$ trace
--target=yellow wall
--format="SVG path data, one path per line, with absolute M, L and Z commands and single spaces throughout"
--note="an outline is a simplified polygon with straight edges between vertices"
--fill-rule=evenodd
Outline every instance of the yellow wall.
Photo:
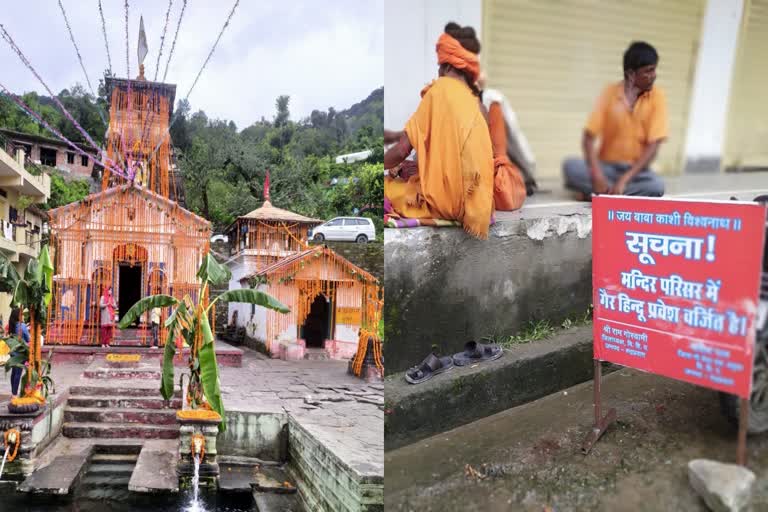
M 692 82 L 705 4 L 704 0 L 661 0 L 638 2 L 607 0 L 568 0 L 546 1 L 522 0 L 484 0 L 483 45 L 481 58 L 488 75 L 488 85 L 503 92 L 507 96 L 537 159 L 537 176 L 542 177 L 560 177 L 562 159 L 581 155 L 580 142 L 586 119 L 598 95 L 607 83 L 622 80 L 622 54 L 632 41 L 643 40 L 653 45 L 659 53 L 658 84 L 665 89 L 668 102 L 670 134 L 653 168 L 666 174 L 681 174 Z
M 733 76 L 724 155 L 724 168 L 761 167 L 768 168 L 768 0 L 746 0 L 745 9 L 735 71 Z

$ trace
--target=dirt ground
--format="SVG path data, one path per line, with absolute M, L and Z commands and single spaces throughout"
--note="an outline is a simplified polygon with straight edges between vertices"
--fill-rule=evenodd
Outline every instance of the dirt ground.
M 708 510 L 688 484 L 687 462 L 696 458 L 708 458 L 725 462 L 735 462 L 736 431 L 721 414 L 717 392 L 664 378 L 625 369 L 605 376 L 603 381 L 604 407 L 616 407 L 618 419 L 586 457 L 581 452 L 581 445 L 593 419 L 591 382 L 495 415 L 385 454 L 385 507 L 393 511 L 579 511 L 698 512 Z M 757 476 L 751 511 L 768 511 L 768 434 L 748 439 L 748 466 Z

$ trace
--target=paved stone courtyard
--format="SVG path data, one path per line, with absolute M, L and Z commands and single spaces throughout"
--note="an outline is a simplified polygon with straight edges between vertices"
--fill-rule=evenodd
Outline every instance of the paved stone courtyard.
M 384 443 L 383 439 L 384 417 L 384 384 L 367 384 L 362 380 L 347 374 L 347 363 L 339 361 L 289 361 L 274 360 L 252 350 L 243 348 L 242 367 L 220 367 L 220 379 L 225 408 L 229 411 L 269 413 L 287 412 L 317 439 L 349 466 L 363 473 L 383 475 Z M 81 376 L 89 365 L 70 362 L 62 362 L 54 365 L 52 371 L 57 393 L 64 393 L 72 386 L 81 383 Z M 10 374 L 6 374 L 0 383 L 0 404 L 10 399 Z M 176 381 L 184 368 L 176 366 Z M 146 381 L 135 385 L 145 387 L 150 383 Z

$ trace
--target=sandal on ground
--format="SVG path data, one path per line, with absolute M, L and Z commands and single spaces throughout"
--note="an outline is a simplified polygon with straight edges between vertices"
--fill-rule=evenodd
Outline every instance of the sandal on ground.
M 411 384 L 418 384 L 430 379 L 434 376 L 450 369 L 454 366 L 452 358 L 448 356 L 444 357 L 437 357 L 434 353 L 430 353 L 419 366 L 416 366 L 406 371 L 405 376 L 405 380 Z
M 464 352 L 453 355 L 453 363 L 457 366 L 463 366 L 497 359 L 503 355 L 503 349 L 495 344 L 484 344 L 474 341 L 470 341 L 465 344 L 465 348 Z

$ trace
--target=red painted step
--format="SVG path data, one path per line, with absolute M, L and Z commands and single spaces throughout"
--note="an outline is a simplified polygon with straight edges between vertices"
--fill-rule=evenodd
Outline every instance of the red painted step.
M 68 422 L 63 424 L 63 436 L 70 438 L 95 438 L 110 439 L 121 438 L 144 439 L 177 439 L 179 436 L 179 430 L 178 426 L 133 424 L 129 423 L 116 423 Z
M 157 388 L 135 387 L 115 387 L 93 386 L 74 386 L 70 388 L 70 397 L 75 396 L 107 396 L 136 397 L 161 398 L 158 382 Z M 181 398 L 181 391 L 176 389 L 174 393 L 174 397 Z
M 125 368 L 99 368 L 86 370 L 83 374 L 84 378 L 101 379 L 120 379 L 153 380 L 160 380 L 161 374 L 160 369 L 147 369 Z
M 152 425 L 176 425 L 176 411 L 171 409 L 150 409 L 146 410 L 142 409 L 118 408 L 93 408 L 73 407 L 69 404 L 65 409 L 64 418 L 65 422 L 87 423 L 91 422 L 96 423 L 133 423 Z
M 117 408 L 140 409 L 150 409 L 154 410 L 163 409 L 167 409 L 176 410 L 182 408 L 182 400 L 179 398 L 175 398 L 168 402 L 166 408 L 166 403 L 161 397 L 153 398 L 147 397 L 147 398 L 131 396 L 70 396 L 67 402 L 67 406 L 83 408 Z

